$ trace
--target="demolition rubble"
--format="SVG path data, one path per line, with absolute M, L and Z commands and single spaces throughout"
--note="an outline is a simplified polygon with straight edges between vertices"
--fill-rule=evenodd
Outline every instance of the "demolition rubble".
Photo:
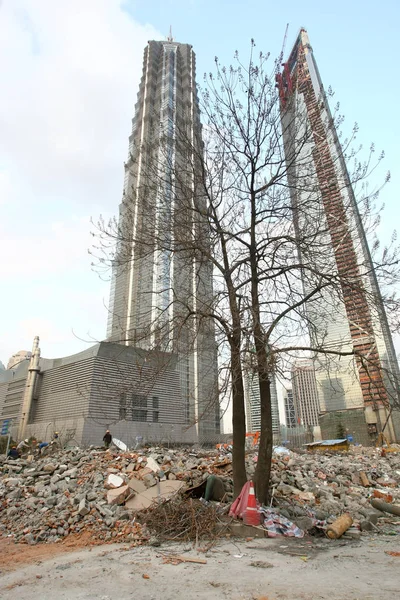
M 13 461 L 0 458 L 0 535 L 13 537 L 14 541 L 31 544 L 62 541 L 71 535 L 89 533 L 92 543 L 123 541 L 138 545 L 159 540 L 197 540 L 226 534 L 232 521 L 228 514 L 233 497 L 231 453 L 223 450 L 170 449 L 154 447 L 132 452 L 91 448 L 86 450 L 75 448 L 32 460 L 22 459 Z M 324 535 L 342 514 L 348 520 L 346 536 L 360 537 L 364 531 L 400 533 L 400 520 L 395 515 L 400 513 L 400 453 L 392 453 L 382 457 L 378 449 L 355 447 L 345 454 L 312 454 L 276 450 L 274 454 L 271 479 L 271 506 L 261 508 L 266 535 L 272 537 L 278 534 L 302 536 L 306 533 Z M 247 456 L 247 471 L 250 478 L 255 474 L 256 454 L 250 451 Z

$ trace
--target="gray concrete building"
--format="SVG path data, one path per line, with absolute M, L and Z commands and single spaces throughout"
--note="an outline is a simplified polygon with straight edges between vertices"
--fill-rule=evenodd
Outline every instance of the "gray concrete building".
M 59 431 L 62 442 L 72 438 L 82 445 L 101 444 L 105 430 L 109 428 L 114 436 L 133 448 L 138 436 L 145 442 L 163 444 L 180 442 L 193 443 L 197 441 L 196 427 L 187 423 L 181 391 L 180 376 L 177 357 L 171 353 L 150 352 L 130 346 L 107 342 L 101 342 L 78 354 L 57 359 L 41 358 L 36 337 L 32 359 L 21 362 L 10 369 L 0 372 L 0 424 L 11 419 L 11 431 L 15 440 L 33 435 L 40 439 L 48 441 L 54 431 Z
M 208 238 L 196 208 L 203 202 L 195 167 L 202 151 L 200 116 L 195 77 L 195 55 L 191 45 L 176 42 L 170 38 L 166 41 L 149 41 L 144 51 L 143 71 L 130 135 L 118 229 L 119 243 L 115 254 L 109 307 L 108 340 L 146 350 L 158 349 L 176 355 L 183 403 L 182 417 L 187 426 L 194 424 L 199 441 L 206 441 L 220 432 L 217 371 L 217 353 L 213 323 L 205 317 L 198 317 L 199 312 L 207 313 L 213 301 L 212 266 L 194 251 L 192 241 L 207 246 Z

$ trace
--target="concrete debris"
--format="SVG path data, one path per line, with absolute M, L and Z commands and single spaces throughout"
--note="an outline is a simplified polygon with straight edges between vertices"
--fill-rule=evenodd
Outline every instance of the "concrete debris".
M 210 474 L 218 473 L 228 499 L 232 499 L 232 478 L 221 476 L 221 470 L 228 472 L 232 461 L 214 450 L 206 451 L 195 451 L 187 449 L 166 449 L 157 447 L 130 452 L 113 449 L 106 451 L 92 447 L 88 449 L 75 448 L 61 451 L 49 457 L 37 457 L 34 462 L 22 459 L 11 461 L 0 455 L 0 535 L 12 535 L 15 541 L 31 544 L 60 541 L 68 536 L 89 531 L 92 539 L 112 542 L 123 541 L 133 544 L 140 544 L 147 541 L 150 535 L 143 520 L 139 521 L 136 516 L 139 511 L 170 498 L 182 490 L 205 481 Z
M 128 481 L 128 485 L 132 490 L 134 493 L 139 494 L 146 491 L 146 487 L 144 483 L 140 480 L 136 478 L 133 478 Z
M 128 509 L 136 511 L 144 510 L 150 507 L 157 499 L 162 500 L 167 500 L 185 487 L 182 481 L 161 481 L 159 484 L 140 493 L 131 499 L 127 501 L 126 506 Z
M 113 505 L 119 505 L 123 504 L 131 492 L 131 491 L 128 485 L 124 485 L 119 488 L 109 489 L 107 493 L 107 500 L 108 504 Z
M 151 474 L 146 474 L 142 476 L 143 481 L 146 488 L 150 488 L 156 485 L 157 483 L 157 479 Z
M 219 499 L 229 504 L 233 499 L 232 460 L 230 451 L 179 448 L 169 449 L 160 447 L 144 448 L 131 452 L 112 448 L 106 451 L 92 447 L 88 449 L 73 448 L 32 460 L 19 459 L 12 461 L 0 456 L 0 535 L 12 535 L 16 541 L 30 544 L 60 541 L 70 535 L 90 531 L 91 538 L 106 541 L 127 541 L 133 544 L 142 544 L 151 537 L 146 525 L 152 509 L 184 491 L 190 492 L 176 506 L 176 511 L 184 511 L 184 503 L 191 503 L 200 514 L 202 510 L 196 497 L 205 499 L 208 478 L 212 475 L 208 488 L 219 489 L 210 498 L 211 503 Z M 325 529 L 344 513 L 349 513 L 354 523 L 342 537 L 357 536 L 362 531 L 383 530 L 386 514 L 369 502 L 372 497 L 394 504 L 390 512 L 395 513 L 400 502 L 400 453 L 388 453 L 383 457 L 378 449 L 351 447 L 347 454 L 294 452 L 275 452 L 272 462 L 271 480 L 272 506 L 274 513 L 289 520 L 302 530 L 314 532 L 316 520 Z M 246 455 L 246 466 L 249 479 L 254 477 L 257 455 L 253 452 Z M 174 534 L 171 512 L 170 538 Z
M 376 483 L 381 486 L 388 487 L 397 487 L 397 481 L 389 477 L 384 477 L 377 479 Z
M 105 484 L 105 488 L 110 490 L 113 489 L 121 487 L 124 483 L 124 479 L 121 476 L 110 473 L 107 477 Z
M 273 564 L 265 561 L 253 561 L 249 563 L 250 565 L 251 566 L 259 568 L 273 568 L 274 566 Z
M 152 456 L 149 456 L 147 459 L 146 467 L 150 469 L 155 473 L 158 473 L 160 470 L 160 466 Z
M 81 516 L 85 516 L 90 513 L 90 509 L 87 505 L 85 497 L 84 499 L 83 497 L 79 504 L 78 514 Z
M 361 531 L 356 527 L 350 527 L 344 534 L 342 537 L 342 539 L 351 539 L 360 540 L 361 536 Z
M 309 531 L 314 529 L 306 526 L 305 516 L 325 523 L 325 529 L 345 512 L 351 516 L 355 528 L 359 531 L 362 521 L 364 530 L 368 529 L 367 520 L 376 528 L 378 516 L 384 515 L 371 507 L 370 498 L 375 497 L 384 499 L 388 498 L 396 504 L 400 504 L 400 455 L 393 453 L 382 458 L 380 449 L 359 447 L 350 447 L 347 454 L 326 453 L 322 454 L 290 453 L 290 457 L 274 457 L 271 476 L 273 503 L 274 510 L 294 522 L 302 529 Z

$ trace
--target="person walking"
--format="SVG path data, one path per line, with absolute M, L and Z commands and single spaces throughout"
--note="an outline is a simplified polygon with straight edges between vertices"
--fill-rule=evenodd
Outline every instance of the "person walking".
M 112 436 L 109 430 L 107 429 L 105 434 L 103 438 L 104 445 L 106 449 L 108 449 L 110 445 L 112 440 Z

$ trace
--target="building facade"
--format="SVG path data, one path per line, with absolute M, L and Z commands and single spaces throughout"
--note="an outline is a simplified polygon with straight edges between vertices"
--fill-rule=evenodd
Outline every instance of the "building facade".
M 298 421 L 297 414 L 294 402 L 293 391 L 292 387 L 289 389 L 285 389 L 284 394 L 284 404 L 286 427 L 289 428 L 294 428 L 298 425 Z
M 246 413 L 246 418 L 247 432 L 253 433 L 261 430 L 261 414 L 260 395 L 258 374 L 248 370 L 244 373 Z M 275 436 L 280 433 L 280 425 L 278 401 L 276 379 L 273 374 L 270 379 L 271 406 L 272 420 L 272 429 Z
M 39 341 L 36 337 L 31 360 L 21 362 L 10 369 L 0 372 L 0 422 L 10 421 L 12 437 L 17 440 L 32 436 L 42 440 L 49 441 L 54 431 L 59 431 L 62 444 L 69 440 L 82 445 L 101 445 L 104 432 L 108 427 L 114 437 L 121 440 L 131 448 L 135 446 L 138 437 L 145 443 L 159 444 L 180 443 L 192 444 L 198 441 L 196 427 L 186 424 L 183 400 L 180 389 L 180 376 L 177 357 L 173 354 L 151 352 L 114 343 L 102 342 L 75 355 L 56 359 L 45 359 L 40 356 Z
M 302 29 L 277 81 L 279 90 L 283 133 L 299 255 L 303 263 L 312 267 L 303 271 L 304 293 L 311 298 L 306 307 L 311 344 L 314 348 L 326 350 L 326 354 L 315 353 L 315 363 L 320 409 L 324 412 L 363 408 L 366 423 L 380 431 L 387 421 L 386 433 L 392 440 L 400 436 L 400 420 L 394 411 L 387 422 L 392 403 L 398 403 L 399 369 L 387 320 L 363 225 L 338 136 L 307 33 Z
M 195 56 L 192 46 L 175 42 L 171 37 L 166 41 L 149 41 L 144 53 L 143 73 L 137 98 L 129 143 L 118 229 L 119 243 L 115 255 L 109 309 L 107 340 L 147 350 L 155 349 L 176 354 L 178 359 L 185 423 L 195 425 L 200 442 L 219 433 L 220 416 L 218 400 L 217 355 L 213 322 L 198 313 L 208 313 L 213 300 L 212 266 L 193 250 L 193 240 L 207 246 L 207 235 L 196 210 L 201 200 L 196 174 L 196 166 L 202 151 L 200 115 L 195 76 Z
M 295 414 L 302 425 L 306 427 L 311 426 L 318 426 L 318 422 L 320 410 L 319 403 L 319 398 L 316 375 L 313 363 L 310 361 L 297 361 L 293 367 L 291 373 L 293 397 L 293 401 Z

